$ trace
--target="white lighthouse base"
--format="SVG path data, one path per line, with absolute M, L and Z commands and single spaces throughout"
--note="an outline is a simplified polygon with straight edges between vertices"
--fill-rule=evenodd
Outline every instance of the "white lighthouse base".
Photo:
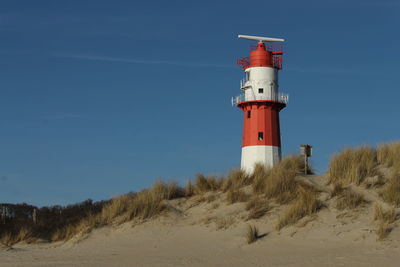
M 272 167 L 279 163 L 281 159 L 281 148 L 276 146 L 262 146 L 259 145 L 255 146 L 248 146 L 242 147 L 241 162 L 241 169 L 245 171 L 250 174 L 253 173 L 255 164 L 257 163 L 261 163 L 268 167 Z

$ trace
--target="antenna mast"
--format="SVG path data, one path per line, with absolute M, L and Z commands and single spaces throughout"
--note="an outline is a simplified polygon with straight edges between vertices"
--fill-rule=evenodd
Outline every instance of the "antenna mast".
M 255 40 L 261 42 L 284 42 L 285 40 L 280 38 L 276 38 L 264 37 L 259 36 L 243 35 L 238 35 L 238 38 L 246 39 L 251 40 Z

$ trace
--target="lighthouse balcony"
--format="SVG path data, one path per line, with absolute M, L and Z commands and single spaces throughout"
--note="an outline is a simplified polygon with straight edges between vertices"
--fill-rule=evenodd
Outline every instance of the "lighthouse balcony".
M 289 94 L 279 93 L 278 94 L 274 94 L 269 96 L 261 95 L 248 95 L 242 94 L 238 96 L 234 97 L 232 97 L 232 105 L 237 105 L 244 102 L 251 101 L 267 101 L 276 102 L 280 103 L 287 104 L 289 99 Z

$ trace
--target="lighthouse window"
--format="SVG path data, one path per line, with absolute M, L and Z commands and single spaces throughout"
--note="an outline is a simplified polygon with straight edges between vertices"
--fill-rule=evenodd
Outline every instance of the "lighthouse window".
M 251 111 L 249 111 L 251 110 L 247 111 L 247 118 L 251 118 Z
M 259 93 L 263 93 L 263 88 L 259 88 L 258 91 Z
M 263 140 L 264 138 L 263 132 L 258 132 L 258 140 Z

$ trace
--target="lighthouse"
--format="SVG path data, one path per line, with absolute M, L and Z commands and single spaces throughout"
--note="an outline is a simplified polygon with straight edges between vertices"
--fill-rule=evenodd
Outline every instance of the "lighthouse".
M 239 35 L 240 38 L 258 41 L 257 45 L 254 50 L 250 51 L 250 57 L 239 59 L 237 64 L 241 65 L 244 71 L 244 77 L 240 82 L 240 90 L 242 90 L 242 94 L 232 98 L 232 104 L 243 110 L 243 129 L 241 159 L 241 168 L 248 173 L 252 173 L 256 163 L 260 163 L 266 166 L 272 167 L 278 163 L 281 159 L 281 146 L 279 112 L 286 107 L 288 100 L 288 95 L 279 92 L 278 72 L 282 67 L 282 49 L 281 45 L 284 41 L 283 39 L 243 35 Z

